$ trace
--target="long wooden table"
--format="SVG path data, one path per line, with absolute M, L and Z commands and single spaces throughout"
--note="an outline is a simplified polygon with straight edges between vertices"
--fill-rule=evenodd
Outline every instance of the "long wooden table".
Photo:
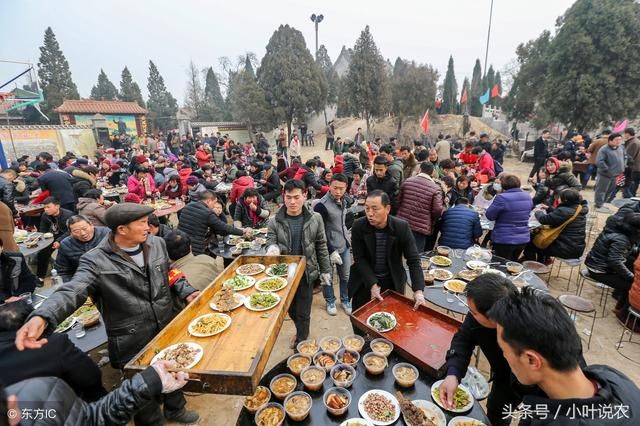
M 202 360 L 193 368 L 188 370 L 191 379 L 183 390 L 204 393 L 252 395 L 261 378 L 286 314 L 305 271 L 306 261 L 303 256 L 241 256 L 231 264 L 189 305 L 127 364 L 124 369 L 129 376 L 146 368 L 157 352 L 176 343 L 193 342 L 200 344 L 204 350 Z M 208 306 L 215 293 L 219 291 L 224 281 L 235 276 L 235 271 L 238 267 L 248 263 L 261 263 L 267 266 L 276 263 L 296 264 L 295 268 L 289 268 L 288 285 L 277 293 L 282 299 L 274 309 L 262 312 L 253 312 L 242 306 L 227 314 L 233 319 L 228 329 L 217 335 L 204 338 L 193 337 L 187 331 L 189 323 L 198 316 L 215 312 Z M 239 293 L 247 296 L 257 291 L 253 286 Z M 265 272 L 253 277 L 259 279 L 265 277 Z

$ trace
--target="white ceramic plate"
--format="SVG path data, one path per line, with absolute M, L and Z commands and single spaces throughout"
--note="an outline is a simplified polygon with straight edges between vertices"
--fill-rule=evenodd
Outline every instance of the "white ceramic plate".
M 381 311 L 380 312 L 376 312 L 370 315 L 367 319 L 366 324 L 370 327 L 378 332 L 382 333 L 387 332 L 393 329 L 397 324 L 397 320 L 393 314 L 387 312 Z M 381 313 L 386 315 L 392 318 L 393 322 L 393 325 L 389 328 L 384 329 L 380 330 L 376 328 L 369 323 L 370 319 L 374 316 Z
M 444 283 L 444 288 L 449 291 L 456 294 L 462 294 L 466 290 L 467 282 L 463 280 L 459 279 L 451 279 L 453 280 L 449 280 Z M 454 282 L 459 282 L 463 284 L 464 286 L 462 290 L 461 291 L 453 287 L 452 284 Z
M 400 415 L 400 406 L 398 400 L 390 393 L 383 390 L 370 390 L 361 396 L 358 402 L 358 409 L 363 418 L 367 420 L 374 425 L 379 426 L 383 426 L 390 425 L 397 421 Z M 385 422 L 381 421 L 377 421 L 371 418 L 367 413 L 364 406 L 364 402 L 368 396 L 373 393 L 381 395 L 391 401 L 391 402 L 395 407 L 395 414 L 394 418 L 390 421 Z
M 447 267 L 452 265 L 452 260 L 449 258 L 445 256 L 439 255 L 437 255 L 430 258 L 431 265 L 432 264 L 438 267 Z M 438 262 L 441 261 L 441 263 L 435 263 Z
M 276 297 L 277 298 L 277 302 L 272 306 L 267 308 L 258 308 L 252 307 L 250 303 L 251 299 L 251 296 L 246 297 L 244 304 L 247 309 L 258 312 L 265 311 L 272 309 L 277 306 L 280 302 L 281 298 L 280 297 L 277 293 L 267 293 Z M 259 294 L 257 293 L 252 293 L 255 294 Z
M 229 310 L 230 311 L 234 310 L 243 305 L 246 297 L 244 295 L 237 293 L 235 293 L 233 297 L 236 302 L 236 304 L 232 306 Z M 215 303 L 211 302 L 210 302 L 209 306 L 214 310 L 218 312 L 226 312 L 221 310 L 220 310 Z
M 464 391 L 465 391 L 469 399 L 468 404 L 463 407 L 458 409 L 452 408 L 453 409 L 448 409 L 439 402 L 439 398 L 434 398 L 434 391 L 437 392 L 439 387 L 444 380 L 439 380 L 434 383 L 431 387 L 430 394 L 433 401 L 439 406 L 445 410 L 454 413 L 461 413 L 466 412 L 472 409 L 474 402 L 474 398 L 469 389 L 462 385 L 457 386 Z
M 184 342 L 185 344 L 193 349 L 198 349 L 199 351 L 195 356 L 193 361 L 188 365 L 181 368 L 188 369 L 192 368 L 202 359 L 204 351 L 201 345 L 193 342 Z M 155 355 L 150 364 L 152 364 L 159 360 L 163 357 L 165 353 L 175 348 L 182 343 L 177 343 L 166 348 L 162 350 L 157 354 Z
M 340 426 L 357 426 L 355 425 L 361 426 L 359 425 L 368 426 L 373 426 L 371 422 L 365 419 L 359 418 L 350 418 L 341 423 Z
M 55 329 L 54 333 L 63 333 L 67 331 L 76 323 L 77 319 L 78 318 L 74 317 L 73 318 L 66 327 L 65 327 L 61 329 Z
M 488 267 L 487 263 L 477 260 L 471 260 L 466 263 L 466 267 L 471 270 L 484 269 Z
M 269 276 L 271 277 L 266 277 L 261 279 L 256 282 L 255 287 L 258 290 L 264 292 L 276 292 L 281 290 L 287 286 L 288 282 L 285 278 L 273 276 Z M 274 289 L 267 289 L 262 287 L 263 283 L 269 280 L 277 280 L 280 282 L 280 286 L 278 288 Z
M 272 268 L 273 264 L 266 269 L 266 274 L 273 277 L 275 276 L 282 277 L 286 277 L 288 274 L 288 264 L 287 267 L 287 272 L 283 273 L 285 274 L 277 275 L 273 273 L 272 272 Z
M 200 316 L 196 318 L 189 324 L 188 329 L 189 334 L 196 337 L 208 337 L 216 335 L 221 333 L 227 329 L 231 324 L 232 320 L 230 316 L 222 313 L 210 313 L 212 314 L 207 314 Z M 200 333 L 193 331 L 193 327 L 200 319 L 209 316 L 219 316 L 224 317 L 227 321 L 225 326 L 221 329 L 213 333 Z
M 483 270 L 482 274 L 493 274 L 498 275 L 502 277 L 506 278 L 506 274 L 503 272 L 499 270 L 495 269 L 486 269 L 484 270 Z
M 251 287 L 255 284 L 256 280 L 256 279 L 250 276 L 238 275 L 236 277 L 232 278 L 226 280 L 223 285 L 230 288 L 235 291 L 241 291 L 247 289 Z M 246 285 L 245 285 L 241 287 L 232 287 L 227 284 L 235 278 L 239 278 L 245 281 L 246 281 Z
M 486 424 L 479 420 L 470 417 L 464 416 L 457 416 L 459 417 L 455 417 L 450 420 L 447 426 L 457 426 L 461 424 L 470 424 L 474 426 L 486 426 Z
M 444 413 L 438 406 L 431 402 L 426 400 L 413 400 L 412 403 L 422 410 L 433 423 L 437 426 L 446 426 L 446 417 Z M 403 418 L 405 422 L 408 426 L 415 426 L 409 422 L 403 413 Z
M 439 268 L 437 268 L 430 271 L 436 280 L 443 281 L 449 280 L 453 278 L 454 274 L 447 270 Z M 439 273 L 446 274 L 446 278 L 437 278 L 435 274 L 437 270 Z
M 236 274 L 246 276 L 252 276 L 257 275 L 265 271 L 266 268 L 265 265 L 256 263 L 250 263 L 252 264 L 247 264 L 243 265 L 236 269 Z M 259 271 L 252 273 L 245 273 L 241 272 L 242 268 L 247 266 L 248 265 L 256 265 L 260 267 Z

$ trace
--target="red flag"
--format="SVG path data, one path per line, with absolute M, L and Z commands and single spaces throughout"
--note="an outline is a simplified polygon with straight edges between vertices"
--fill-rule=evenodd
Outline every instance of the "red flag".
M 466 104 L 468 100 L 468 95 L 466 87 L 463 92 L 461 97 L 460 104 Z
M 429 121 L 429 110 L 427 110 L 422 120 L 421 125 L 422 128 L 424 132 L 424 134 L 427 134 L 428 133 Z
M 492 89 L 491 94 L 491 98 L 497 97 L 500 96 L 500 92 L 498 84 L 495 84 L 493 88 Z

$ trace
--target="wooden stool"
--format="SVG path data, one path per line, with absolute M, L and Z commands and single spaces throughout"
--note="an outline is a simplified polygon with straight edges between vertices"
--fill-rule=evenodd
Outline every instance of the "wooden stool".
M 587 343 L 587 349 L 589 351 L 595 323 L 597 317 L 595 308 L 593 304 L 590 300 L 574 295 L 569 295 L 565 294 L 558 297 L 559 302 L 568 310 L 572 313 L 570 316 L 575 319 L 577 313 L 585 314 L 587 317 L 592 318 L 592 322 Z M 587 314 L 593 314 L 591 315 L 586 315 Z
M 551 275 L 551 270 L 552 268 L 546 265 L 539 262 L 533 261 L 525 261 L 521 263 L 524 267 L 524 268 L 529 270 L 539 276 L 548 275 L 547 285 L 548 287 Z
M 602 312 L 599 318 L 603 318 L 607 315 L 606 311 L 606 307 L 608 298 L 611 288 L 605 284 L 599 282 L 595 279 L 589 275 L 589 271 L 585 268 L 580 271 L 580 276 L 578 280 L 578 286 L 576 290 L 576 295 L 581 296 L 582 290 L 583 292 L 585 282 L 589 284 L 597 289 L 601 290 L 599 305 L 602 306 Z
M 567 281 L 567 286 L 566 291 L 570 291 L 571 282 L 574 271 L 575 268 L 580 267 L 583 261 L 583 258 L 571 259 L 566 259 L 555 257 L 551 268 L 552 270 L 556 263 L 556 261 L 559 262 L 556 276 L 559 280 L 559 274 L 560 276 L 561 269 L 565 264 L 570 267 L 570 273 L 569 277 Z
M 624 357 L 636 363 L 640 363 L 640 361 L 633 359 L 629 356 L 625 354 L 621 350 L 623 346 L 623 340 L 625 333 L 629 332 L 629 339 L 624 342 L 630 344 L 640 345 L 640 342 L 633 342 L 634 330 L 636 327 L 636 323 L 640 323 L 640 312 L 637 311 L 630 307 L 623 325 L 623 330 L 618 343 L 617 342 L 616 348 L 617 352 L 621 354 Z M 630 329 L 628 325 L 629 321 L 633 316 L 633 320 Z

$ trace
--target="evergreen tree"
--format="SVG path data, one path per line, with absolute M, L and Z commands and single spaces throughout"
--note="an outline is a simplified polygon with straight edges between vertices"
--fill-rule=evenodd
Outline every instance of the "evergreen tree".
M 441 111 L 442 111 L 442 114 L 455 114 L 457 111 L 457 93 L 458 89 L 457 82 L 455 76 L 453 56 L 450 56 L 444 82 L 443 99 Z
M 200 78 L 200 72 L 192 59 L 187 70 L 188 81 L 187 79 L 187 87 L 185 99 L 185 106 L 192 110 L 195 119 L 199 120 L 203 119 L 203 115 L 205 111 L 205 95 Z
M 495 71 L 492 65 L 490 65 L 485 76 L 483 78 L 483 95 L 488 89 L 491 93 L 494 83 L 495 77 Z M 492 105 L 492 99 L 490 98 L 488 105 Z
M 271 37 L 266 47 L 266 53 L 262 60 L 257 74 L 258 82 L 264 91 L 266 99 L 273 112 L 274 123 L 281 120 L 286 121 L 289 133 L 291 135 L 291 125 L 294 119 L 304 119 L 305 115 L 313 111 L 319 112 L 324 106 L 324 98 L 326 90 L 326 82 L 307 47 L 301 32 L 288 25 L 281 25 Z
M 437 86 L 438 74 L 431 66 L 417 64 L 414 62 L 409 62 L 398 58 L 395 63 L 391 84 L 392 102 L 392 111 L 396 117 L 398 123 L 397 132 L 399 138 L 403 123 L 408 118 L 421 118 L 427 109 L 433 109 L 434 107 Z
M 493 88 L 496 84 L 498 86 L 498 90 L 501 96 L 502 94 L 502 86 L 501 75 L 499 71 L 495 73 L 495 75 L 492 86 Z M 502 98 L 500 97 L 494 97 L 496 98 L 492 98 L 491 103 L 494 107 L 498 107 L 501 106 L 502 102 Z
M 247 54 L 245 60 L 245 65 L 244 70 L 250 74 L 251 75 L 255 77 L 255 72 L 249 54 Z
M 91 99 L 100 100 L 115 100 L 118 96 L 118 92 L 115 86 L 109 79 L 103 69 L 101 69 L 98 78 L 97 84 L 93 86 L 90 97 Z
M 204 106 L 203 119 L 210 121 L 223 121 L 225 113 L 225 103 L 221 94 L 219 83 L 217 78 L 212 68 L 208 67 L 205 79 L 204 100 Z
M 481 64 L 479 59 L 477 59 L 473 70 L 472 79 L 470 88 L 469 99 L 469 108 L 471 116 L 482 117 L 482 105 L 480 104 L 479 97 L 485 93 L 482 90 L 482 69 Z
M 56 123 L 59 121 L 58 114 L 54 112 L 54 109 L 61 105 L 64 99 L 79 99 L 79 94 L 76 86 L 72 79 L 71 72 L 67 61 L 51 28 L 50 26 L 45 30 L 44 43 L 40 48 L 40 56 L 38 66 L 38 75 L 45 101 L 41 104 L 41 108 L 44 114 L 48 116 L 51 121 Z
M 362 113 L 367 125 L 367 138 L 370 133 L 370 119 L 388 112 L 389 98 L 389 81 L 386 62 L 380 53 L 367 25 L 359 37 L 355 44 L 350 64 L 345 78 L 347 90 L 346 95 L 351 97 L 351 103 L 355 108 L 352 113 L 357 114 Z
M 145 105 L 139 85 L 134 81 L 130 72 L 127 66 L 125 66 L 121 74 L 119 97 L 120 100 L 125 101 L 135 102 L 142 107 L 145 107 Z
M 253 132 L 257 124 L 266 123 L 269 119 L 269 106 L 266 101 L 263 89 L 259 86 L 255 77 L 251 72 L 245 69 L 234 75 L 228 98 L 233 120 L 245 123 Z
M 466 76 L 463 82 L 462 88 L 460 96 L 459 113 L 462 114 L 467 113 L 469 112 L 470 98 L 470 84 L 469 80 Z M 467 95 L 467 99 L 465 103 L 463 105 L 462 100 L 462 95 L 463 97 L 466 90 Z
M 148 116 L 154 128 L 166 130 L 175 126 L 175 118 L 178 108 L 176 100 L 166 88 L 163 77 L 160 75 L 159 71 L 153 62 L 149 60 L 149 74 L 147 86 L 149 95 L 147 106 L 149 112 Z

